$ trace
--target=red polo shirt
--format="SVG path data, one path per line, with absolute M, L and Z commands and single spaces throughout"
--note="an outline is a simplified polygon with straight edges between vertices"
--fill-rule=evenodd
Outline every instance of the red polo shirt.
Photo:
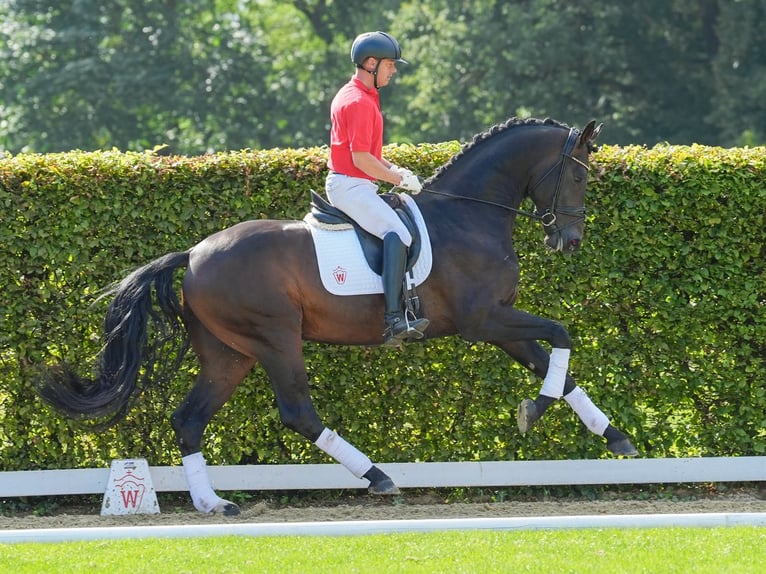
M 352 152 L 369 152 L 378 159 L 382 159 L 383 134 L 383 122 L 378 91 L 374 88 L 367 88 L 362 81 L 354 77 L 338 91 L 331 104 L 331 116 L 330 153 L 328 164 L 330 170 L 346 175 L 375 180 L 367 174 L 354 166 Z

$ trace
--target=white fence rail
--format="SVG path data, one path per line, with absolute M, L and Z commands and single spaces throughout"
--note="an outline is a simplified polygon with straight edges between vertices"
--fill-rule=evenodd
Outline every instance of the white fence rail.
M 379 465 L 400 488 L 497 487 L 563 485 L 584 485 L 736 482 L 766 482 L 766 457 L 707 457 L 703 458 L 681 458 L 486 462 L 422 463 L 392 463 Z M 367 487 L 367 481 L 357 479 L 341 466 L 336 464 L 213 466 L 208 471 L 215 489 L 225 491 L 354 489 Z M 109 468 L 97 469 L 80 469 L 0 472 L 0 498 L 30 496 L 100 494 L 105 492 L 109 476 Z M 187 491 L 182 467 L 150 466 L 153 486 L 157 492 Z

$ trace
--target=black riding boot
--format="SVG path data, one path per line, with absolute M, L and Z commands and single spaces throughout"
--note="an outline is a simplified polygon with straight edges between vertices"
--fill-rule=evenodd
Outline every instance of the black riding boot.
M 423 337 L 423 331 L 427 328 L 429 320 L 422 318 L 409 322 L 404 311 L 402 296 L 404 275 L 406 270 L 407 256 L 407 248 L 396 233 L 390 231 L 383 239 L 383 262 L 382 279 L 385 302 L 385 318 L 384 345 L 397 346 L 408 339 L 419 339 Z

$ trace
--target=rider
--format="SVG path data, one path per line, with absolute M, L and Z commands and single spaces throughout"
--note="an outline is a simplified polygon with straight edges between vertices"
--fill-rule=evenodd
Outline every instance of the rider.
M 407 64 L 402 58 L 400 44 L 386 32 L 377 31 L 358 35 L 351 46 L 351 60 L 357 66 L 354 76 L 338 91 L 331 104 L 331 140 L 326 191 L 329 201 L 356 221 L 367 231 L 383 240 L 383 262 L 382 279 L 385 303 L 384 345 L 397 345 L 408 339 L 421 339 L 429 321 L 424 318 L 409 320 L 403 308 L 402 295 L 408 248 L 412 241 L 411 235 L 394 210 L 378 196 L 377 180 L 384 181 L 414 193 L 420 192 L 422 188 L 419 178 L 409 170 L 396 166 L 382 157 L 383 137 L 383 123 L 378 90 L 388 84 L 396 69 L 396 63 Z

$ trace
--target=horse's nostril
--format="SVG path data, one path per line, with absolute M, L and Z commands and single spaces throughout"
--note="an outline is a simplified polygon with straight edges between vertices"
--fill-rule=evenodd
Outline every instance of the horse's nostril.
M 570 240 L 570 246 L 574 248 L 580 247 L 579 246 L 581 241 L 577 238 L 574 238 Z

